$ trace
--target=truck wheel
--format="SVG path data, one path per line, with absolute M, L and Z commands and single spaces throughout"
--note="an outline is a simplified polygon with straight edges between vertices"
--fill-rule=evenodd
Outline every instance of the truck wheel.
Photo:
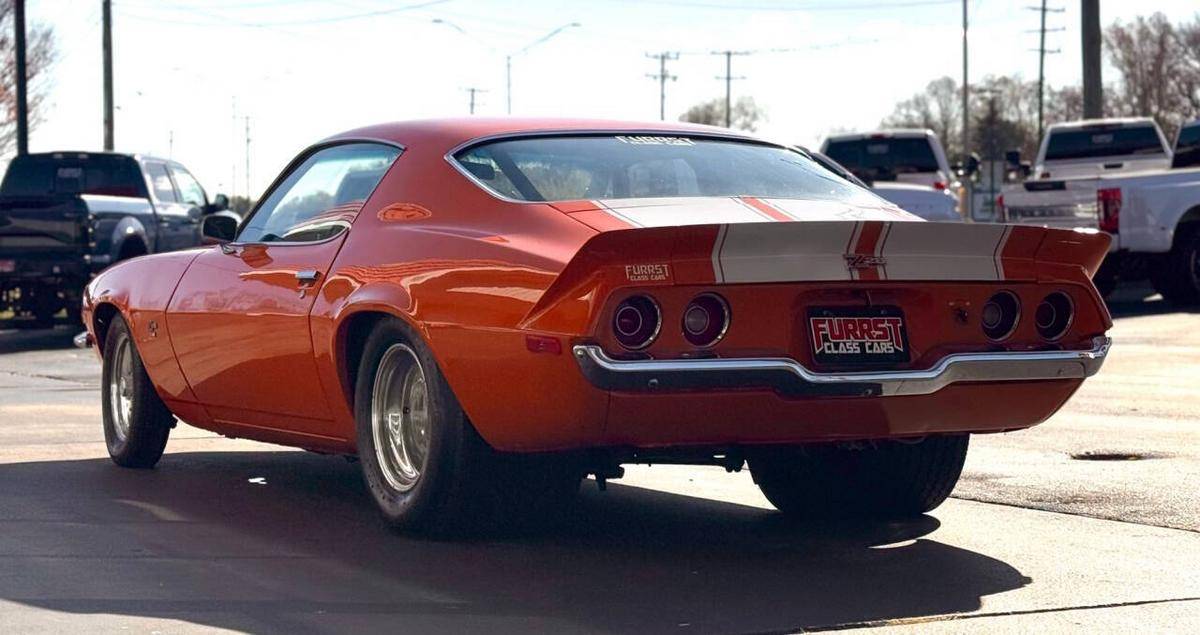
M 837 517 L 916 517 L 935 508 L 948 497 L 958 480 L 966 457 L 969 436 L 965 435 L 931 436 L 917 442 L 882 441 L 852 446 L 841 444 L 819 444 L 777 449 L 750 458 L 749 465 L 753 478 L 767 499 L 780 511 L 792 516 L 815 519 Z
M 1119 279 L 1119 266 L 1110 254 L 1103 262 L 1096 273 L 1093 277 L 1093 283 L 1097 289 L 1102 298 L 1107 299 L 1116 289 Z
M 161 400 L 145 370 L 126 323 L 120 316 L 115 316 L 107 333 L 103 351 L 102 376 L 102 419 L 106 444 L 111 458 L 118 465 L 131 468 L 153 468 L 162 456 L 174 419 L 173 415 Z
M 1178 306 L 1192 306 L 1200 303 L 1200 225 L 1193 224 L 1180 228 L 1172 250 L 1152 269 L 1151 280 L 1155 289 L 1169 302 Z

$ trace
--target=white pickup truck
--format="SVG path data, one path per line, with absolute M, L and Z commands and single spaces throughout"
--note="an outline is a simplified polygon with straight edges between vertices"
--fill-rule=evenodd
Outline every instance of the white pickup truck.
M 839 134 L 828 137 L 822 144 L 821 152 L 839 164 L 867 184 L 877 195 L 926 220 L 937 221 L 962 222 L 958 200 L 955 191 L 959 188 L 937 135 L 928 129 L 888 129 L 864 133 Z
M 1200 305 L 1200 121 L 1182 127 L 1173 153 L 1156 124 L 1148 119 L 1090 120 L 1051 126 L 1042 145 L 1030 180 L 1005 187 L 998 202 L 1002 221 L 1065 228 L 1082 227 L 1097 228 L 1114 236 L 1109 257 L 1096 275 L 1097 286 L 1106 294 L 1120 278 L 1148 277 L 1164 298 L 1178 305 Z

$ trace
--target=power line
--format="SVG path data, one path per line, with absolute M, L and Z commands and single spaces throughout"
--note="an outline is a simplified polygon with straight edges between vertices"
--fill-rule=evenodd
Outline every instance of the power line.
M 848 4 L 833 3 L 826 5 L 813 4 L 784 6 L 778 5 L 764 5 L 697 3 L 685 1 L 657 0 L 614 0 L 620 2 L 642 5 L 653 5 L 699 9 L 739 11 L 809 12 L 842 12 L 907 8 L 953 4 L 960 0 L 914 0 L 906 2 L 879 2 Z
M 667 80 L 674 81 L 678 79 L 676 75 L 668 74 L 666 66 L 667 61 L 673 61 L 679 58 L 679 52 L 672 53 L 666 51 L 656 54 L 646 53 L 647 58 L 658 59 L 659 63 L 659 72 L 656 74 L 647 74 L 647 77 L 657 80 L 660 85 L 660 120 L 665 120 L 665 99 L 666 95 L 665 88 Z
M 185 11 L 214 20 L 210 22 L 201 22 L 171 19 L 132 14 L 127 17 L 146 21 L 194 26 L 205 26 L 226 27 L 230 25 L 251 28 L 267 28 L 326 24 L 380 16 L 429 7 L 445 3 L 450 0 L 429 0 L 424 2 L 366 12 L 297 20 L 271 21 L 251 21 L 233 20 L 225 16 L 196 7 L 186 6 L 167 7 L 168 9 Z M 143 5 L 133 7 L 140 10 L 157 8 Z

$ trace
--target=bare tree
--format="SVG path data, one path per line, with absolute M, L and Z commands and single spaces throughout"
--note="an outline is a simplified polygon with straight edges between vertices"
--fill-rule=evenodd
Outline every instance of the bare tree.
M 750 131 L 754 131 L 760 122 L 766 119 L 765 111 L 758 105 L 752 97 L 744 96 L 737 99 L 732 108 L 731 118 L 732 128 Z M 692 106 L 685 114 L 680 117 L 680 121 L 718 126 L 723 126 L 725 121 L 725 105 L 724 98 L 717 98 Z
M 16 135 L 16 89 L 15 70 L 14 5 L 13 0 L 0 0 L 0 58 L 2 62 L 0 82 L 0 155 L 7 155 L 15 147 Z M 27 23 L 26 56 L 28 122 L 31 130 L 43 121 L 44 103 L 48 88 L 47 72 L 56 59 L 57 53 L 52 29 L 47 26 Z
M 880 122 L 882 127 L 897 128 L 911 127 L 932 129 L 938 136 L 953 157 L 961 153 L 961 114 L 961 105 L 958 99 L 959 88 L 955 80 L 949 77 L 943 77 L 930 82 L 923 93 L 919 93 L 897 104 L 893 113 Z
M 1146 17 L 1140 16 L 1130 23 L 1115 22 L 1105 31 L 1105 43 L 1109 59 L 1120 75 L 1119 84 L 1109 97 L 1117 113 L 1129 116 L 1149 116 L 1155 118 L 1168 134 L 1173 134 L 1183 122 L 1200 115 L 1200 16 L 1195 22 L 1174 26 L 1162 12 Z

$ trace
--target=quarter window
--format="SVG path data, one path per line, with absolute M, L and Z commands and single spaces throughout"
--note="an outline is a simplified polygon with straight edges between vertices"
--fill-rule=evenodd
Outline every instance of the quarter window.
M 157 201 L 174 203 L 179 201 L 175 191 L 174 186 L 169 176 L 165 165 L 161 163 L 151 162 L 145 164 L 145 169 L 150 180 L 152 190 Z
M 371 143 L 354 143 L 325 148 L 314 153 L 288 174 L 250 218 L 238 238 L 238 242 L 300 242 L 324 240 L 345 230 L 400 152 L 397 148 Z
M 170 166 L 170 171 L 176 185 L 178 186 L 181 202 L 195 206 L 202 207 L 207 204 L 206 197 L 203 188 L 195 178 L 185 169 L 176 165 Z

